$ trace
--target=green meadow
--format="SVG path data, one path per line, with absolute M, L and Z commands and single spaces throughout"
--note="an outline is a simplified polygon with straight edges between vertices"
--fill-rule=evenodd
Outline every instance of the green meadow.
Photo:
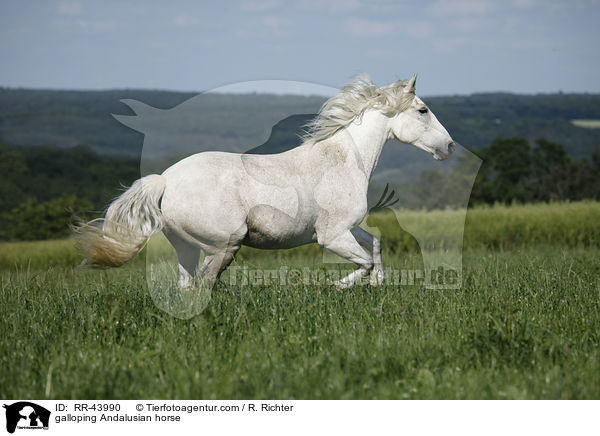
M 243 398 L 300 399 L 600 399 L 600 202 L 568 203 L 478 207 L 468 210 L 464 232 L 463 281 L 460 290 L 429 290 L 421 283 L 372 287 L 365 284 L 342 290 L 325 283 L 297 284 L 217 285 L 206 310 L 191 319 L 178 319 L 156 307 L 148 290 L 144 254 L 120 269 L 100 271 L 76 269 L 79 259 L 70 240 L 0 244 L 0 394 L 3 398 L 60 399 L 239 399 Z M 423 262 L 417 241 L 400 227 L 393 212 L 370 215 L 368 225 L 381 230 L 385 267 L 410 270 L 422 268 Z M 232 266 L 251 269 L 322 268 L 321 253 L 315 245 L 292 250 L 262 251 L 243 248 Z M 398 212 L 403 219 L 421 223 L 453 221 L 455 211 L 413 212 Z

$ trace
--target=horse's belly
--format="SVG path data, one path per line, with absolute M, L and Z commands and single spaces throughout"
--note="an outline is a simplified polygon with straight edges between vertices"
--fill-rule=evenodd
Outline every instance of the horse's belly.
M 260 205 L 252 208 L 248 213 L 247 222 L 248 231 L 243 243 L 254 248 L 272 249 L 281 248 L 290 248 L 315 241 L 314 223 L 308 217 L 298 216 L 293 217 L 274 207 L 267 205 Z

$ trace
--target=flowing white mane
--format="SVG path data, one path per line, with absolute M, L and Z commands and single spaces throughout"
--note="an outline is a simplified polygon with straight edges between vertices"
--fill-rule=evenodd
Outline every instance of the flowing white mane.
M 414 98 L 414 89 L 404 92 L 409 81 L 405 80 L 397 81 L 378 89 L 367 75 L 361 75 L 343 87 L 338 94 L 326 101 L 321 108 L 316 118 L 305 125 L 306 133 L 300 137 L 305 142 L 317 143 L 330 137 L 341 129 L 348 126 L 355 119 L 363 114 L 367 109 L 376 108 L 387 114 L 399 113 L 407 109 L 411 104 Z

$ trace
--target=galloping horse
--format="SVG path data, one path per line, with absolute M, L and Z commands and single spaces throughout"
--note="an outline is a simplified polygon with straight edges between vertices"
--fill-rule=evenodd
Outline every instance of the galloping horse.
M 367 213 L 367 187 L 385 143 L 394 138 L 422 149 L 439 161 L 448 158 L 456 147 L 452 138 L 415 92 L 416 77 L 377 88 L 368 77 L 362 76 L 344 86 L 339 93 L 324 103 L 316 118 L 309 123 L 301 145 L 284 153 L 267 155 L 206 152 L 192 155 L 171 166 L 160 175 L 152 174 L 138 180 L 110 205 L 103 220 L 96 220 L 75 227 L 75 237 L 84 257 L 84 264 L 95 267 L 117 267 L 131 259 L 141 250 L 152 235 L 161 231 L 175 248 L 178 259 L 178 286 L 189 287 L 200 279 L 211 287 L 231 262 L 242 245 L 265 249 L 289 248 L 315 242 L 357 265 L 358 269 L 335 283 L 342 288 L 352 286 L 357 278 L 369 275 L 371 285 L 381 284 L 384 278 L 379 240 L 359 227 Z M 206 255 L 200 266 L 201 251 Z

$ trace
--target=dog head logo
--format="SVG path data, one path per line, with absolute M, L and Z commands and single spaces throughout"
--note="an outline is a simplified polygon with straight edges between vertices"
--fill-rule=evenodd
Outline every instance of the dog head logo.
M 48 429 L 50 416 L 51 412 L 43 407 L 31 402 L 17 402 L 10 405 L 2 405 L 6 410 L 6 428 L 9 433 L 14 433 L 17 428 L 22 429 Z

